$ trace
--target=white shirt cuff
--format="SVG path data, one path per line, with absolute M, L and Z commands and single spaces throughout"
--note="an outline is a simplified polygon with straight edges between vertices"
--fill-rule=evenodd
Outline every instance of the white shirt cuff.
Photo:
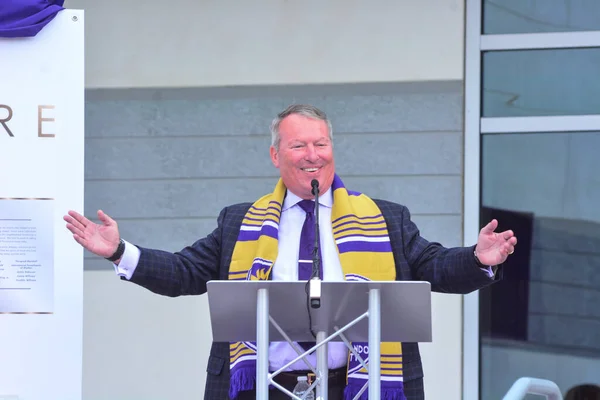
M 126 278 L 128 280 L 130 280 L 136 268 L 140 258 L 141 252 L 137 247 L 124 240 L 125 246 L 125 250 L 118 265 L 113 264 L 115 271 L 118 276 Z
M 496 273 L 497 267 L 495 266 L 491 267 L 490 265 L 490 267 L 482 268 L 481 269 L 487 273 L 489 278 L 494 278 Z

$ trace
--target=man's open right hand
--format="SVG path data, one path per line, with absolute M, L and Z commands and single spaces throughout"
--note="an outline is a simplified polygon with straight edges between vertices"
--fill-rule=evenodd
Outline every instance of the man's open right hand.
M 94 254 L 104 258 L 112 256 L 118 248 L 120 238 L 117 223 L 100 209 L 97 213 L 98 217 L 102 225 L 94 223 L 85 217 L 74 211 L 70 210 L 63 218 L 67 223 L 66 227 L 72 232 L 75 240 L 86 249 Z

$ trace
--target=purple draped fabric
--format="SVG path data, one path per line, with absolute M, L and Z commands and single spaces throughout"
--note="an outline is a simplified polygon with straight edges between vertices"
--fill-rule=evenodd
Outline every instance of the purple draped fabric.
M 46 26 L 56 15 L 60 11 L 64 9 L 63 6 L 64 0 L 0 0 L 0 37 L 8 37 L 12 38 L 21 37 L 30 37 L 34 36 Z

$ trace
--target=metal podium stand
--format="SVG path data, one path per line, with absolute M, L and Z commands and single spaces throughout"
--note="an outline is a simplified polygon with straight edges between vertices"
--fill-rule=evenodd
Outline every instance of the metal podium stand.
M 317 349 L 317 363 L 316 368 L 304 360 L 317 377 L 311 388 L 316 388 L 316 400 L 327 399 L 328 388 L 327 343 L 331 341 L 343 341 L 352 352 L 351 342 L 369 342 L 368 364 L 358 358 L 368 372 L 368 396 L 370 400 L 380 400 L 380 342 L 431 342 L 431 290 L 429 282 L 411 281 L 364 281 L 322 282 L 321 305 L 318 309 L 310 308 L 313 329 L 316 333 L 316 341 L 311 332 L 307 304 L 306 281 L 210 281 L 207 285 L 213 340 L 223 342 L 251 341 L 257 344 L 257 366 L 256 389 L 257 399 L 268 400 L 269 384 L 288 394 L 291 398 L 300 399 L 273 381 L 275 376 Z M 274 372 L 269 372 L 269 345 L 270 341 L 315 341 L 316 345 L 306 352 L 297 347 L 298 357 Z M 367 388 L 363 387 L 357 398 Z

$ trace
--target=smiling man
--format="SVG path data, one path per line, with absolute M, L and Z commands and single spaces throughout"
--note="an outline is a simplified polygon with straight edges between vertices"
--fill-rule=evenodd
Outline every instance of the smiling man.
M 326 192 L 332 184 L 335 172 L 335 166 L 333 154 L 332 130 L 325 114 L 316 109 L 300 106 L 292 106 L 280 114 L 271 127 L 273 142 L 269 152 L 274 166 L 280 170 L 281 178 L 289 191 L 304 199 L 313 199 L 311 180 L 318 179 L 320 191 Z
M 272 192 L 253 202 L 228 206 L 221 211 L 214 232 L 177 252 L 171 253 L 130 244 L 120 237 L 117 223 L 102 211 L 98 211 L 99 225 L 70 210 L 65 220 L 76 241 L 90 251 L 113 262 L 117 276 L 164 296 L 199 295 L 205 293 L 208 280 L 308 280 L 312 274 L 311 248 L 314 241 L 314 199 L 311 182 L 319 181 L 321 278 L 327 281 L 362 280 L 419 280 L 431 282 L 432 291 L 465 294 L 498 281 L 502 271 L 500 266 L 514 250 L 517 240 L 512 231 L 496 233 L 497 221 L 493 220 L 481 230 L 476 244 L 468 247 L 446 248 L 421 237 L 405 206 L 384 200 L 372 199 L 368 195 L 347 189 L 335 171 L 332 126 L 325 113 L 311 105 L 292 105 L 278 115 L 271 125 L 272 141 L 270 155 L 274 166 L 279 169 L 280 177 Z M 255 399 L 256 354 L 252 343 L 225 343 L 213 342 L 208 362 L 205 399 Z M 417 400 L 424 398 L 422 367 L 417 343 L 381 343 L 381 382 L 382 398 Z M 344 343 L 335 342 L 328 345 L 329 399 L 353 398 L 369 378 L 354 356 L 350 357 Z M 295 358 L 298 353 L 287 343 L 270 344 L 269 367 L 273 372 Z M 297 362 L 275 379 L 291 392 L 299 376 L 310 374 L 303 362 Z M 368 348 L 365 343 L 356 344 L 363 359 L 368 359 Z M 271 390 L 270 399 L 287 399 L 281 391 Z M 313 354 L 307 358 L 315 366 L 317 356 Z

